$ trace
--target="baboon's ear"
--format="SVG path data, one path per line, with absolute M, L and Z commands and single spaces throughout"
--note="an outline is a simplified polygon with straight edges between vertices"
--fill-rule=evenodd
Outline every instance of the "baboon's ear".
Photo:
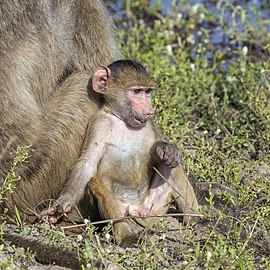
M 111 78 L 111 71 L 108 67 L 104 66 L 98 66 L 93 76 L 92 81 L 92 86 L 93 90 L 100 94 L 105 93 L 107 89 L 108 79 Z

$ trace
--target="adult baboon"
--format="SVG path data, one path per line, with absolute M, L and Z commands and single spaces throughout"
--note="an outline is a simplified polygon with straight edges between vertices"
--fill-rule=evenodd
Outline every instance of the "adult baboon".
M 78 159 L 91 112 L 97 106 L 98 100 L 88 97 L 87 88 L 88 81 L 96 67 L 101 64 L 108 64 L 119 57 L 119 51 L 115 43 L 112 19 L 103 3 L 98 0 L 50 0 L 46 1 L 38 0 L 23 1 L 9 0 L 2 0 L 0 6 L 0 96 L 0 151 L 2 155 L 0 169 L 0 182 L 2 182 L 9 168 L 9 164 L 17 145 L 32 145 L 32 155 L 28 163 L 17 169 L 22 178 L 13 196 L 13 200 L 6 200 L 7 206 L 12 206 L 12 201 L 17 203 L 22 208 L 32 206 L 45 199 L 58 197 L 68 172 L 74 163 Z M 6 151 L 4 150 L 11 137 L 16 139 Z

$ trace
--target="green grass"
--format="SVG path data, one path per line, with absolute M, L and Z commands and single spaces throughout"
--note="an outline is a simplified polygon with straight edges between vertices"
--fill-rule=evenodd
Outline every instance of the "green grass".
M 269 35 L 264 27 L 270 23 L 260 18 L 254 23 L 247 19 L 245 9 L 232 6 L 229 1 L 218 1 L 219 25 L 230 38 L 229 47 L 222 51 L 212 45 L 206 26 L 216 21 L 216 17 L 203 5 L 193 7 L 183 0 L 173 13 L 162 15 L 160 7 L 149 9 L 147 1 L 128 1 L 122 12 L 127 16 L 125 20 L 120 22 L 121 28 L 118 33 L 118 39 L 124 56 L 138 61 L 148 66 L 152 74 L 157 78 L 159 85 L 153 100 L 156 113 L 155 124 L 165 137 L 179 146 L 183 153 L 183 158 L 187 168 L 202 182 L 215 182 L 223 184 L 237 191 L 239 195 L 238 200 L 234 200 L 229 194 L 221 194 L 217 199 L 210 191 L 206 198 L 200 198 L 204 203 L 201 210 L 204 215 L 204 222 L 199 228 L 191 226 L 187 228 L 170 220 L 165 219 L 151 231 L 142 236 L 142 244 L 133 248 L 123 249 L 115 246 L 108 233 L 112 228 L 107 226 L 101 234 L 97 234 L 95 228 L 89 226 L 86 236 L 66 236 L 66 245 L 77 249 L 86 265 L 82 269 L 102 269 L 109 263 L 124 269 L 270 269 L 270 178 L 270 86 L 269 77 L 270 73 L 269 50 Z M 229 27 L 224 10 L 230 10 L 231 18 L 236 22 Z M 59 238 L 59 233 L 50 231 L 51 238 L 57 243 Z M 263 60 L 254 56 L 254 52 L 260 50 L 264 56 Z M 40 235 L 48 236 L 44 228 L 39 230 Z M 10 265 L 15 262 L 12 258 Z
M 197 241 L 190 239 L 192 257 L 184 255 L 186 251 L 182 252 L 183 262 L 187 261 L 186 270 L 195 266 L 204 269 L 269 269 L 270 232 L 270 150 L 269 146 L 270 136 L 270 122 L 269 61 L 255 60 L 251 50 L 254 40 L 268 58 L 269 52 L 267 44 L 269 38 L 264 27 L 270 22 L 261 20 L 255 25 L 244 17 L 245 10 L 230 5 L 229 1 L 219 1 L 220 15 L 220 25 L 228 35 L 234 34 L 234 39 L 226 45 L 235 44 L 223 51 L 212 48 L 208 32 L 202 26 L 202 17 L 204 23 L 213 21 L 213 17 L 203 5 L 196 8 L 183 4 L 179 11 L 184 10 L 189 16 L 184 19 L 177 11 L 164 17 L 152 12 L 156 19 L 150 22 L 135 19 L 137 11 L 134 4 L 133 14 L 126 26 L 129 30 L 119 33 L 119 39 L 123 44 L 123 51 L 126 57 L 136 59 L 149 65 L 151 71 L 161 83 L 154 98 L 154 103 L 157 114 L 156 124 L 163 134 L 179 145 L 183 152 L 186 164 L 199 181 L 221 183 L 239 192 L 239 200 L 235 203 L 229 195 L 223 194 L 223 206 L 216 205 L 210 193 L 208 201 L 209 205 L 204 209 L 207 222 L 202 238 Z M 240 19 L 245 28 L 240 32 L 235 22 L 230 30 L 225 23 L 226 19 L 222 12 L 231 8 L 232 19 Z M 234 56 L 230 59 L 225 56 L 229 53 Z M 236 41 L 246 46 L 236 46 Z M 231 202 L 234 209 L 230 210 Z

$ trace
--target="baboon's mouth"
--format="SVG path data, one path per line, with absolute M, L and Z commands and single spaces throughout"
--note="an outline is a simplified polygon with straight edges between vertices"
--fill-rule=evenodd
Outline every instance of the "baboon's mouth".
M 142 127 L 146 125 L 147 121 L 148 120 L 144 120 L 140 118 L 133 117 L 129 123 L 130 125 L 136 128 L 137 127 Z

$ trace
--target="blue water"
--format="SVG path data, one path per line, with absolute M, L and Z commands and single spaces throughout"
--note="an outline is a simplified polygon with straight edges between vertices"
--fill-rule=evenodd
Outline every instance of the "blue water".
M 235 6 L 239 6 L 246 10 L 246 17 L 248 21 L 252 24 L 255 29 L 260 27 L 258 23 L 260 19 L 269 20 L 268 25 L 264 26 L 266 30 L 269 34 L 270 30 L 270 0 L 244 0 L 236 1 L 230 0 L 230 3 Z M 219 19 L 221 10 L 217 8 L 216 5 L 219 1 L 211 0 L 191 0 L 186 2 L 192 6 L 200 4 L 204 6 L 210 12 L 218 17 Z M 237 25 L 233 24 L 233 17 L 231 8 L 226 8 L 224 15 L 224 21 L 227 25 L 229 29 L 233 27 L 241 31 L 242 31 L 246 28 L 242 23 L 239 17 L 236 16 L 235 21 Z M 220 27 L 221 26 L 211 26 L 209 29 L 211 33 L 211 41 L 217 44 L 226 41 L 228 38 Z M 151 0 L 149 5 L 155 6 L 155 2 L 161 3 L 163 16 L 167 14 L 174 11 L 172 3 L 174 1 L 168 0 Z M 180 10 L 181 12 L 181 6 L 179 6 Z
M 270 42 L 270 36 L 266 35 L 270 32 L 270 0 L 188 0 L 177 1 L 169 0 L 150 0 L 148 4 L 154 8 L 157 4 L 161 9 L 162 15 L 167 15 L 175 12 L 183 14 L 183 18 L 187 18 L 189 10 L 197 6 L 201 5 L 212 15 L 216 16 L 217 20 L 211 23 L 206 20 L 204 20 L 196 26 L 192 33 L 195 39 L 194 53 L 199 42 L 199 38 L 198 34 L 201 29 L 207 29 L 209 36 L 209 41 L 215 49 L 223 51 L 229 48 L 233 51 L 248 46 L 248 50 L 254 54 L 256 58 L 265 59 L 268 57 L 263 51 L 263 46 Z M 238 15 L 234 16 L 233 9 L 226 4 L 231 3 L 233 7 L 238 7 L 243 10 L 246 10 L 245 15 L 249 25 L 254 33 L 264 30 L 261 34 L 261 36 L 266 39 L 262 42 L 263 44 L 250 42 L 249 36 L 244 37 L 238 42 L 232 35 L 238 36 L 240 32 L 247 34 L 247 26 L 241 21 L 241 17 Z M 123 21 L 126 21 L 124 1 L 114 1 L 110 3 L 115 18 L 119 19 L 118 27 L 121 28 Z M 222 25 L 227 27 L 224 30 L 218 20 L 221 16 L 224 19 Z M 173 2 L 180 3 L 176 8 L 173 6 Z M 211 59 L 211 52 L 206 52 L 208 58 Z M 221 8 L 216 6 L 218 3 L 222 3 Z M 263 20 L 267 23 L 262 26 L 261 21 Z M 233 52 L 228 58 L 233 57 Z M 251 35 L 252 39 L 255 38 Z M 223 11 L 223 17 L 221 15 Z

